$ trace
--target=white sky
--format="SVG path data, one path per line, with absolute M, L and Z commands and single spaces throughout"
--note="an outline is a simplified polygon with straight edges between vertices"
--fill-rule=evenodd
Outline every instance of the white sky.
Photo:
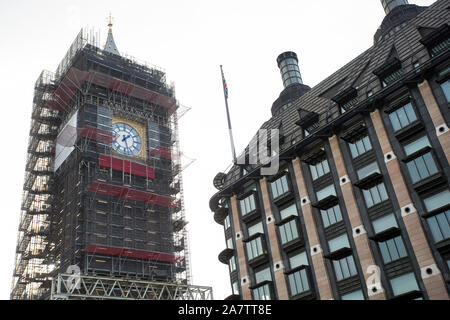
M 20 210 L 34 83 L 43 68 L 54 72 L 81 27 L 90 26 L 100 30 L 104 42 L 107 33 L 106 18 L 111 10 L 115 22 L 113 31 L 118 50 L 165 69 L 169 81 L 175 81 L 177 98 L 182 104 L 192 108 L 180 121 L 181 148 L 188 157 L 198 159 L 184 171 L 185 200 L 189 231 L 194 284 L 213 286 L 215 299 L 223 299 L 231 293 L 227 266 L 218 261 L 217 256 L 225 247 L 223 228 L 214 222 L 208 203 L 215 190 L 212 181 L 216 173 L 228 167 L 231 157 L 219 64 L 222 64 L 229 89 L 229 104 L 237 152 L 240 153 L 263 122 L 270 118 L 271 105 L 283 88 L 276 60 L 280 53 L 289 50 L 297 53 L 304 83 L 313 86 L 357 56 L 373 44 L 373 36 L 385 15 L 379 0 L 277 0 L 213 1 L 209 0 L 123 1 L 104 0 L 88 1 L 56 1 L 0 0 L 0 92 L 2 113 L 1 122 L 1 155 L 2 181 L 0 191 L 2 223 L 0 223 L 0 245 L 2 256 L 0 267 L 0 299 L 9 299 Z M 415 5 L 431 5 L 434 0 L 410 0 Z

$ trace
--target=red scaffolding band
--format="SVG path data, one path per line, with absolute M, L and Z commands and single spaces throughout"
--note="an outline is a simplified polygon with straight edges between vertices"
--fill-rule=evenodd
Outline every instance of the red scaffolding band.
M 119 247 L 114 247 L 92 244 L 83 250 L 85 252 L 101 254 L 106 255 L 110 255 L 130 257 L 151 260 L 170 262 L 174 263 L 182 260 L 182 258 L 177 258 L 175 255 L 167 253 L 156 252 L 144 250 L 127 248 Z
M 114 170 L 120 171 L 136 175 L 147 178 L 154 179 L 154 170 L 152 167 L 141 164 L 127 160 L 124 160 L 100 154 L 99 157 L 99 165 L 103 167 L 111 168 Z
M 86 126 L 83 128 L 77 129 L 78 133 L 78 136 L 80 136 L 98 141 L 105 143 L 112 143 L 115 139 L 115 134 L 112 132 L 100 129 L 90 126 Z
M 95 181 L 91 183 L 91 185 L 88 189 L 88 191 L 96 193 L 109 195 L 125 199 L 132 200 L 149 203 L 166 207 L 175 207 L 174 200 L 175 198 L 150 193 L 121 186 L 113 185 Z
M 47 104 L 48 108 L 56 110 L 64 110 L 74 95 L 84 82 L 90 82 L 103 87 L 134 97 L 157 104 L 168 109 L 170 115 L 175 112 L 178 106 L 175 98 L 147 89 L 129 82 L 125 81 L 94 71 L 82 71 L 72 66 L 67 72 L 63 79 L 59 84 Z
M 171 159 L 171 149 L 169 148 L 164 147 L 160 146 L 157 146 L 157 147 L 149 151 L 149 154 L 152 155 L 161 157 L 167 159 Z

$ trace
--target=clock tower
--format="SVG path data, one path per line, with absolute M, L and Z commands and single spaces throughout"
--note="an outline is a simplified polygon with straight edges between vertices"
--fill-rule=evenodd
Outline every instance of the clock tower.
M 107 40 L 102 50 L 91 33 L 81 30 L 55 72 L 43 72 L 36 83 L 21 215 L 11 299 L 109 299 L 130 299 L 179 298 L 201 288 L 190 286 L 191 276 L 186 226 L 178 135 L 178 118 L 184 112 L 175 97 L 174 87 L 167 84 L 165 72 L 161 69 L 120 54 L 112 34 L 112 19 L 109 18 Z M 74 279 L 73 286 L 67 284 Z M 137 288 L 127 291 L 123 288 Z

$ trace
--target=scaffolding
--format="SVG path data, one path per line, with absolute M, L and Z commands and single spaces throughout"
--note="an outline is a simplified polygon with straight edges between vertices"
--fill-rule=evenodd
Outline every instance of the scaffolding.
M 164 72 L 158 68 L 137 62 L 133 58 L 113 55 L 99 49 L 96 36 L 81 30 L 55 73 L 43 71 L 36 82 L 23 193 L 21 214 L 11 295 L 11 299 L 46 299 L 59 296 L 52 291 L 52 283 L 61 283 L 63 275 L 74 265 L 80 268 L 84 281 L 93 278 L 123 277 L 147 283 L 156 281 L 188 286 L 191 282 L 189 246 L 184 206 L 181 156 L 178 137 L 178 120 L 188 109 L 175 100 L 174 87 L 166 85 Z M 149 138 L 144 157 L 135 160 L 115 152 L 110 145 L 116 138 L 112 128 L 112 117 L 120 117 L 143 124 Z
M 134 300 L 213 300 L 213 293 L 211 287 L 188 285 L 174 283 L 156 282 L 142 281 L 127 279 L 85 276 L 75 277 L 71 274 L 60 274 L 52 283 L 51 300 L 91 299 L 103 300 L 105 299 Z

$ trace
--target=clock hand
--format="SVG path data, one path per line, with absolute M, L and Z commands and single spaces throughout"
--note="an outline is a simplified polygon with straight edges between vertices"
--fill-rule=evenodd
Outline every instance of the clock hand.
M 128 150 L 129 148 L 128 143 L 126 139 L 125 142 L 125 143 L 127 147 Z M 129 136 L 128 135 L 128 137 L 129 137 Z
M 126 136 L 125 134 L 122 138 L 122 142 L 125 141 L 125 143 L 127 139 L 131 137 L 131 135 Z

